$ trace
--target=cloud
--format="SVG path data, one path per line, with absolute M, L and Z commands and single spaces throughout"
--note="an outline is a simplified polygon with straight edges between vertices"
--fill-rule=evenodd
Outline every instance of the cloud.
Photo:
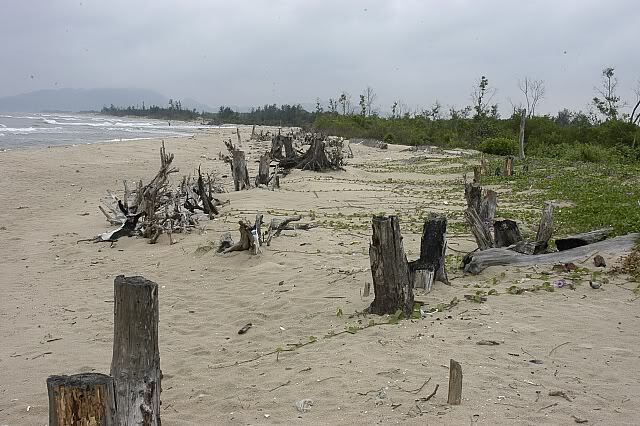
M 192 1 L 68 1 L 44 2 L 29 0 L 6 4 L 0 19 L 0 59 L 0 96 L 54 87 L 142 87 L 156 90 L 175 98 L 194 98 L 211 105 L 257 105 L 267 103 L 313 103 L 317 96 L 325 101 L 345 90 L 355 98 L 369 84 L 377 91 L 381 109 L 386 110 L 396 98 L 413 107 L 428 106 L 435 101 L 460 106 L 470 103 L 469 92 L 482 74 L 499 90 L 496 96 L 503 112 L 509 112 L 509 101 L 521 101 L 516 81 L 526 75 L 547 82 L 547 98 L 540 104 L 540 111 L 554 113 L 562 107 L 584 109 L 590 100 L 602 67 L 613 66 L 620 81 L 620 94 L 625 98 L 640 77 L 640 58 L 635 53 L 640 7 L 635 0 L 591 1 L 538 1 L 525 3 L 508 1 L 377 1 Z

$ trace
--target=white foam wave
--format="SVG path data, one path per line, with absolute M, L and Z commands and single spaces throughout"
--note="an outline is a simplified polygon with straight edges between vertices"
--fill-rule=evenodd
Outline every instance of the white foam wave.
M 57 133 L 64 129 L 61 127 L 45 127 L 37 128 L 33 127 L 19 128 L 13 128 L 5 127 L 2 132 L 7 132 L 17 134 L 41 133 Z

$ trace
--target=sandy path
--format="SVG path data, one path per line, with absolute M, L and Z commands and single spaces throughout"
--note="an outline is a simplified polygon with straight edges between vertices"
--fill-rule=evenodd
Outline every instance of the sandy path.
M 425 319 L 378 326 L 332 336 L 348 327 L 364 328 L 371 318 L 351 315 L 364 309 L 372 299 L 361 297 L 361 290 L 370 279 L 368 249 L 370 215 L 377 212 L 400 213 L 408 257 L 418 255 L 420 219 L 429 211 L 448 211 L 455 223 L 463 207 L 460 173 L 450 171 L 452 166 L 422 167 L 421 172 L 378 170 L 379 166 L 418 156 L 395 146 L 386 152 L 354 145 L 355 157 L 345 171 L 323 174 L 296 171 L 282 180 L 282 190 L 273 192 L 260 189 L 222 195 L 231 202 L 219 219 L 203 222 L 207 232 L 176 236 L 178 243 L 170 247 L 164 236 L 156 246 L 139 239 L 122 239 L 114 246 L 75 242 L 108 229 L 97 206 L 106 189 L 121 190 L 121 179 L 150 179 L 158 168 L 158 141 L 51 148 L 0 153 L 0 238 L 0 273 L 0 425 L 46 424 L 48 411 L 45 380 L 48 375 L 110 370 L 113 317 L 113 278 L 119 274 L 142 274 L 160 285 L 160 354 L 163 373 L 162 416 L 164 424 L 254 424 L 258 423 L 357 424 L 392 423 L 423 424 L 570 424 L 575 416 L 589 420 L 589 424 L 635 424 L 640 413 L 640 383 L 637 376 L 640 319 L 633 293 L 613 282 L 596 291 L 583 284 L 576 288 L 509 296 L 504 289 L 515 283 L 525 286 L 551 279 L 533 269 L 491 268 L 476 277 L 455 276 L 452 288 L 437 283 L 432 293 L 416 297 L 432 306 L 459 298 L 459 305 Z M 195 251 L 231 229 L 235 236 L 238 217 L 252 218 L 257 212 L 313 214 L 321 226 L 310 231 L 286 232 L 255 258 L 244 252 L 226 256 L 196 255 Z M 167 140 L 167 150 L 176 154 L 176 164 L 185 174 L 200 165 L 227 175 L 227 165 L 216 158 L 231 130 L 220 130 L 192 139 Z M 459 360 L 464 370 L 463 405 L 452 408 L 446 405 L 449 358 Z M 455 227 L 449 247 L 465 250 L 474 246 L 468 235 Z M 318 340 L 296 350 L 233 365 L 292 344 L 309 342 L 312 335 Z M 500 292 L 481 305 L 463 300 L 479 289 Z M 244 143 L 250 155 L 250 175 L 255 175 L 255 160 L 266 143 Z M 293 404 L 302 397 L 315 401 L 309 413 L 299 414 Z M 430 394 L 437 383 L 440 387 L 434 399 L 416 404 L 415 400 Z M 255 326 L 242 337 L 235 332 L 248 321 Z M 572 401 L 547 395 L 553 390 L 564 390 Z M 482 338 L 499 342 L 499 346 L 477 346 Z M 420 392 L 408 393 L 432 378 Z

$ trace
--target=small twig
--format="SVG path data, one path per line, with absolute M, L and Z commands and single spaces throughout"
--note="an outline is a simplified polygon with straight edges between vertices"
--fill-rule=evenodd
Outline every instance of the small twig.
M 431 378 L 431 377 L 425 381 L 419 388 L 412 390 L 408 390 L 404 389 L 399 386 L 395 386 L 395 387 L 404 392 L 416 394 L 418 393 L 430 382 Z
M 554 351 L 563 346 L 572 342 L 568 341 L 556 346 L 549 352 L 548 356 L 551 356 L 554 352 Z
M 362 393 L 364 392 L 357 392 L 358 395 L 365 396 L 371 393 L 378 393 L 384 389 L 383 387 L 379 389 L 376 389 L 372 390 Z
M 564 391 L 560 390 L 556 390 L 554 391 L 550 391 L 548 395 L 551 396 L 559 396 L 565 399 L 570 402 L 572 402 L 572 400 Z
M 431 394 L 424 398 L 420 398 L 419 401 L 425 402 L 430 400 L 431 398 L 435 396 L 437 391 L 439 387 L 439 384 L 436 384 L 434 391 Z
M 557 401 L 556 403 L 551 404 L 546 406 L 539 409 L 538 412 L 542 411 L 547 409 L 558 405 Z
M 270 392 L 274 391 L 282 387 L 289 385 L 291 382 L 291 380 L 288 380 L 287 382 L 277 386 L 274 388 L 267 390 Z

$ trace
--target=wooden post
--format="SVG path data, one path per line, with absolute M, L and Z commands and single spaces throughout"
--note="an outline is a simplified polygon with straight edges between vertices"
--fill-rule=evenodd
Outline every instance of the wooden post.
M 512 220 L 507 219 L 494 222 L 494 236 L 495 246 L 499 248 L 502 247 L 507 247 L 524 240 L 523 239 L 518 226 L 516 222 Z
M 369 250 L 372 276 L 373 280 L 375 297 L 369 308 L 370 313 L 381 315 L 394 314 L 397 310 L 401 310 L 405 318 L 410 318 L 413 308 L 414 300 L 412 284 L 410 277 L 409 267 L 404 250 L 397 216 L 379 216 L 373 217 L 372 222 L 373 235 Z
M 461 366 L 459 363 L 452 359 L 450 359 L 449 381 L 448 398 L 448 404 L 453 405 L 460 405 L 462 396 L 462 382 L 463 376 Z
M 552 235 L 553 231 L 553 223 L 552 216 L 553 206 L 550 201 L 545 201 L 542 215 L 538 230 L 536 236 L 536 249 L 533 254 L 538 254 L 546 250 L 548 246 L 548 243 Z
M 49 426 L 80 425 L 113 426 L 117 425 L 116 418 L 116 408 L 114 396 L 114 382 L 112 377 L 97 373 L 88 373 L 69 376 L 51 376 L 46 380 L 49 400 Z
M 413 288 L 422 288 L 430 292 L 435 279 L 449 285 L 445 268 L 446 238 L 446 234 L 447 220 L 445 216 L 434 214 L 430 214 L 423 226 L 423 232 L 421 242 L 420 257 L 417 261 L 410 262 L 410 274 Z
M 521 110 L 520 124 L 519 139 L 519 157 L 520 161 L 525 159 L 524 144 L 525 132 L 526 110 L 527 109 L 523 108 Z
M 158 344 L 158 284 L 139 276 L 127 277 L 120 275 L 114 279 L 114 335 L 111 374 L 115 382 L 117 417 L 117 425 L 160 425 L 160 403 L 161 381 L 160 358 Z
M 503 173 L 504 176 L 513 176 L 514 172 L 514 157 L 510 155 L 510 156 L 505 157 Z
M 242 145 L 241 144 L 241 139 L 239 129 L 240 128 L 236 127 L 236 132 L 237 136 L 238 146 Z
M 261 156 L 259 160 L 259 168 L 258 173 L 255 179 L 255 186 L 264 185 L 268 185 L 269 181 L 270 173 L 270 154 L 267 152 Z
M 240 150 L 234 149 L 232 156 L 232 172 L 234 183 L 235 192 L 240 190 L 249 189 L 249 179 L 245 157 L 245 152 Z

